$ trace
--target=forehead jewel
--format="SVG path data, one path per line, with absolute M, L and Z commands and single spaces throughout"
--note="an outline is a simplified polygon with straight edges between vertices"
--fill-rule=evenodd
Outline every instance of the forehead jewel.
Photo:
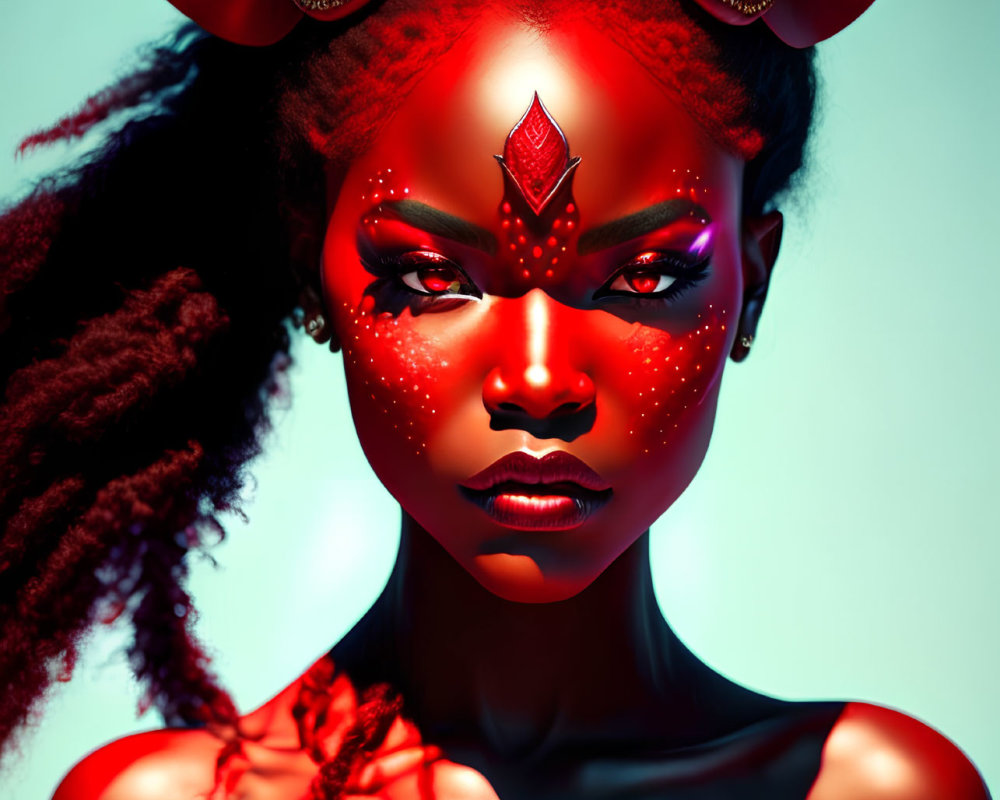
M 503 155 L 496 158 L 504 172 L 505 178 L 516 187 L 523 199 L 535 216 L 540 216 L 552 200 L 568 182 L 580 161 L 580 157 L 570 158 L 568 143 L 564 134 L 555 121 L 542 104 L 536 92 L 528 109 L 509 133 L 505 142 Z

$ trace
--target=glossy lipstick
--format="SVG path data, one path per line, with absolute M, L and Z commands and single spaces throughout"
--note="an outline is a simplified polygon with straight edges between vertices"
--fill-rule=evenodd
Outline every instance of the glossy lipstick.
M 609 500 L 612 493 L 611 485 L 581 460 L 565 452 L 555 451 L 539 459 L 523 452 L 514 452 L 503 457 L 482 471 L 465 480 L 460 486 L 463 495 L 481 508 L 496 521 L 504 526 L 522 530 L 563 530 L 577 527 Z

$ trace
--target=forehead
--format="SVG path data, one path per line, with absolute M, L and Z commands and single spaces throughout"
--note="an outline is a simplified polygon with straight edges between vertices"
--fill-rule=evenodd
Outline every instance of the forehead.
M 579 22 L 542 32 L 510 19 L 484 20 L 419 80 L 348 176 L 360 186 L 375 172 L 391 168 L 410 188 L 410 196 L 486 227 L 493 223 L 503 190 L 501 171 L 492 155 L 501 153 L 508 133 L 527 109 L 535 92 L 568 139 L 570 156 L 582 158 L 574 183 L 574 195 L 588 224 L 600 224 L 693 189 L 701 195 L 712 187 L 733 186 L 733 177 L 742 173 L 742 161 L 723 150 L 631 55 L 590 24 Z M 718 197 L 711 203 L 719 213 L 730 198 Z

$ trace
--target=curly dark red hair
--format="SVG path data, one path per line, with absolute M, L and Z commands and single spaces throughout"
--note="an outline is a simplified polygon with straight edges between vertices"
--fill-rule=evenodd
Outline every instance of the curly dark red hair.
M 188 554 L 219 534 L 218 512 L 234 508 L 247 461 L 257 452 L 277 374 L 288 363 L 289 325 L 304 287 L 312 286 L 324 225 L 324 165 L 348 161 L 365 147 L 403 94 L 473 20 L 468 0 L 427 4 L 414 0 L 390 0 L 345 23 L 323 24 L 307 19 L 284 41 L 270 48 L 241 48 L 184 27 L 170 45 L 152 51 L 134 74 L 88 101 L 81 111 L 24 140 L 23 150 L 76 136 L 102 121 L 117 123 L 104 145 L 67 173 L 49 178 L 0 218 L 0 363 L 5 389 L 0 415 L 0 664 L 0 740 L 8 739 L 55 676 L 70 671 L 79 639 L 92 624 L 126 613 L 136 629 L 130 659 L 148 699 L 172 726 L 232 720 L 236 712 L 190 632 L 192 601 L 183 587 Z M 676 0 L 621 2 L 606 3 L 525 2 L 510 8 L 541 28 L 582 10 L 601 19 L 718 139 L 748 158 L 745 209 L 760 212 L 801 166 L 815 94 L 811 52 L 786 49 L 759 26 L 733 29 Z

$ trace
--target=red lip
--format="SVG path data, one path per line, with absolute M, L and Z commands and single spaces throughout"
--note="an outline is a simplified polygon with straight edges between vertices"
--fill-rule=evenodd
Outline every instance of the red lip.
M 484 470 L 469 478 L 460 487 L 462 494 L 500 524 L 506 527 L 525 531 L 566 530 L 580 526 L 610 500 L 611 486 L 581 460 L 565 452 L 556 451 L 539 459 L 522 452 L 509 453 Z
M 466 488 L 477 491 L 487 491 L 500 484 L 510 482 L 529 485 L 571 483 L 593 492 L 603 492 L 610 489 L 611 485 L 579 458 L 562 451 L 554 451 L 539 459 L 523 452 L 515 452 L 504 456 L 485 469 L 469 478 L 461 484 Z

